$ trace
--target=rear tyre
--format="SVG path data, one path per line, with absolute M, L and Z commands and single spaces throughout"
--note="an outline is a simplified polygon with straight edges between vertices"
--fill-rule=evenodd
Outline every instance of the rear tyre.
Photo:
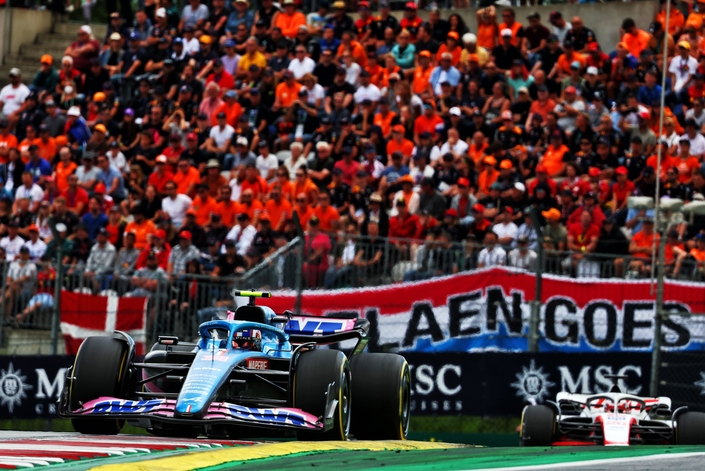
M 332 429 L 324 433 L 317 432 L 297 431 L 297 439 L 311 441 L 320 440 L 347 440 L 350 428 L 350 410 L 351 400 L 350 371 L 348 361 L 342 352 L 335 350 L 314 350 L 303 353 L 299 358 L 294 375 L 294 395 L 293 400 L 294 406 L 317 417 L 325 416 L 326 398 L 326 392 L 329 384 L 334 383 L 331 392 L 338 403 L 334 416 L 334 425 Z
M 401 356 L 396 354 L 376 353 L 364 353 L 353 356 L 350 362 L 352 381 L 352 395 L 355 399 L 352 415 L 351 432 L 356 439 L 368 439 L 405 440 L 409 428 L 411 383 L 408 362 Z
M 120 397 L 126 369 L 128 350 L 124 342 L 111 337 L 89 337 L 80 346 L 74 365 L 72 373 L 74 377 L 69 394 L 70 406 L 72 411 L 80 408 L 82 404 L 103 396 L 114 397 Z M 74 418 L 70 420 L 75 431 L 85 434 L 95 434 L 114 435 L 119 433 L 125 423 L 123 419 L 86 419 Z
M 530 406 L 526 406 L 522 414 L 521 431 L 521 446 L 550 446 L 553 442 L 556 424 L 556 419 L 554 411 L 549 407 L 541 405 L 534 405 Z
M 680 445 L 705 445 L 705 413 L 699 412 L 694 412 L 690 411 L 678 416 L 676 423 L 676 443 Z

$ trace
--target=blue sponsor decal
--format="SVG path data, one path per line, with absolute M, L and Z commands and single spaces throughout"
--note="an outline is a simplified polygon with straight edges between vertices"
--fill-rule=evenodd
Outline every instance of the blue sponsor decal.
M 277 424 L 299 426 L 306 426 L 306 421 L 304 415 L 291 410 L 281 409 L 251 408 L 228 403 L 227 407 L 233 417 L 240 419 Z
M 288 333 L 298 333 L 312 335 L 326 335 L 344 331 L 346 330 L 347 320 L 324 320 L 304 318 L 302 319 L 292 319 L 287 323 L 285 331 Z
M 148 400 L 142 401 L 120 400 L 106 400 L 95 404 L 91 413 L 97 414 L 120 413 L 146 413 L 163 404 L 164 400 Z

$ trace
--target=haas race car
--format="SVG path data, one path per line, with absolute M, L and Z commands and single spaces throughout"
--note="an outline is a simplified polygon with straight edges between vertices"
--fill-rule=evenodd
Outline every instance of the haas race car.
M 339 319 L 275 314 L 271 308 L 255 305 L 255 298 L 272 296 L 267 292 L 234 291 L 232 295 L 249 297 L 249 303 L 228 314 L 227 320 L 213 320 L 200 325 L 197 343 L 182 342 L 176 337 L 161 337 L 141 362 L 136 358 L 134 340 L 124 333 L 116 332 L 111 336 L 87 338 L 80 347 L 73 366 L 68 370 L 59 405 L 59 416 L 70 418 L 75 431 L 87 434 L 118 434 L 126 421 L 158 435 L 232 437 L 262 436 L 262 429 L 294 430 L 298 438 L 306 440 L 346 440 L 351 435 L 359 439 L 406 439 L 410 416 L 410 368 L 403 357 L 395 354 L 364 353 L 370 323 L 363 319 Z M 346 340 L 356 344 L 347 355 L 336 347 Z
M 617 382 L 628 378 L 617 375 L 604 375 L 614 381 L 609 392 L 591 395 L 562 392 L 557 394 L 556 402 L 549 401 L 548 405 L 528 405 L 523 409 L 521 425 L 521 445 L 526 446 L 577 445 L 602 445 L 611 446 L 673 444 L 686 444 L 690 445 L 705 444 L 705 413 L 690 411 L 684 406 L 671 411 L 671 400 L 665 397 L 645 398 L 623 393 Z

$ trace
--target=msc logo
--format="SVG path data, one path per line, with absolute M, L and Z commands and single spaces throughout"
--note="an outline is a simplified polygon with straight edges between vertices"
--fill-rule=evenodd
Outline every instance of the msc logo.
M 108 401 L 102 401 L 95 404 L 92 413 L 94 414 L 117 413 L 146 413 L 158 406 L 162 405 L 164 401 L 160 400 L 135 401 L 125 400 L 110 400 Z

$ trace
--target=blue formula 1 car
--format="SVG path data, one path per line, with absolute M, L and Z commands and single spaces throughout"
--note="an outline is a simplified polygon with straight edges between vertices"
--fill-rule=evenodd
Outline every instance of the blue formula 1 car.
M 268 307 L 255 305 L 255 298 L 272 296 L 267 292 L 235 291 L 233 295 L 250 297 L 250 304 L 239 307 L 224 320 L 214 320 L 200 324 L 197 344 L 184 342 L 175 337 L 162 336 L 141 362 L 136 358 L 134 340 L 120 331 L 105 337 L 90 337 L 82 343 L 73 366 L 68 370 L 59 405 L 59 416 L 70 418 L 75 431 L 87 434 L 118 434 L 126 421 L 162 436 L 198 436 L 241 438 L 263 435 L 262 429 L 295 430 L 297 438 L 307 440 L 345 440 L 352 436 L 358 439 L 405 439 L 408 431 L 410 412 L 410 375 L 408 363 L 398 354 L 364 353 L 370 323 L 363 319 L 337 319 L 305 316 L 277 315 Z M 343 341 L 357 341 L 348 355 L 336 347 Z

